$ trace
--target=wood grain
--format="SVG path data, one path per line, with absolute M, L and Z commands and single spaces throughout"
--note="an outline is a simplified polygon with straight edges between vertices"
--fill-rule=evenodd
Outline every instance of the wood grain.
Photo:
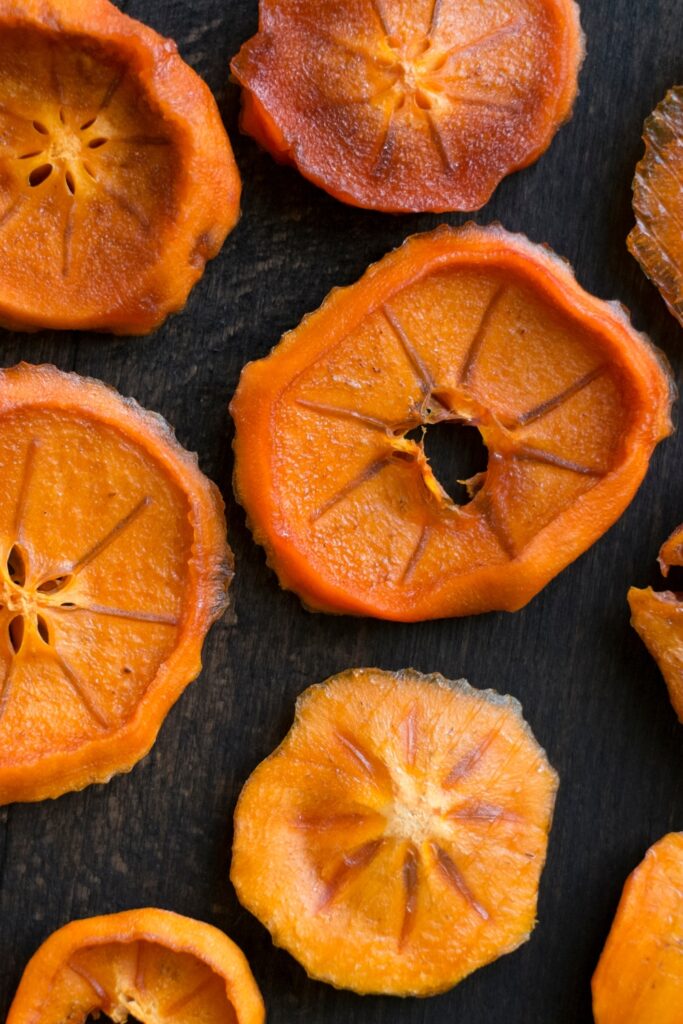
M 267 1001 L 270 1024 L 570 1024 L 591 1022 L 589 981 L 625 879 L 648 845 L 670 829 L 683 829 L 682 735 L 654 664 L 629 626 L 626 588 L 655 580 L 658 545 L 683 517 L 683 436 L 662 445 L 638 499 L 609 534 L 520 613 L 410 626 L 312 616 L 279 589 L 232 503 L 230 539 L 236 552 L 235 615 L 215 627 L 206 646 L 204 672 L 172 712 L 151 755 L 128 776 L 45 805 L 16 805 L 0 811 L 0 1018 L 4 1018 L 24 964 L 46 934 L 72 918 L 144 905 L 160 905 L 210 921 L 225 929 L 247 952 Z M 291 721 L 294 697 L 309 684 L 355 664 L 437 671 L 517 695 L 563 781 L 540 900 L 540 923 L 528 946 L 473 976 L 450 994 L 426 1002 L 362 999 L 308 981 L 301 970 L 238 905 L 227 879 L 233 802 L 249 772 L 280 740 Z M 257 0 L 129 0 L 119 5 L 177 40 L 182 54 L 216 90 L 246 183 L 241 223 L 192 295 L 186 311 L 151 338 L 133 342 L 55 333 L 2 335 L 2 363 L 47 361 L 103 379 L 167 416 L 230 501 L 231 435 L 227 406 L 243 363 L 264 353 L 336 284 L 353 282 L 366 267 L 410 233 L 464 217 L 384 216 L 346 208 L 274 162 L 236 132 L 237 90 L 228 80 L 228 60 L 257 26 Z M 683 79 L 683 3 L 679 0 L 583 0 L 588 53 L 576 115 L 536 166 L 505 181 L 477 221 L 494 221 L 550 244 L 574 263 L 581 282 L 600 296 L 622 300 L 670 357 L 680 381 L 682 332 L 625 248 L 631 224 L 630 184 L 641 147 L 642 122 L 670 85 Z

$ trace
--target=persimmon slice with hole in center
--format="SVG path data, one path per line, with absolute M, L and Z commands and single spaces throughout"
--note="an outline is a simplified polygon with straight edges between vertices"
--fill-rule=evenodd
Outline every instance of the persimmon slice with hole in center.
M 280 747 L 257 768 L 245 786 L 237 806 L 231 879 L 243 904 L 270 930 L 274 941 L 296 957 L 312 977 L 362 993 L 427 996 L 451 988 L 471 972 L 524 943 L 535 925 L 537 900 L 558 780 L 513 698 L 409 670 L 396 673 L 357 668 L 308 689 L 299 700 L 294 725 Z
M 80 1024 L 104 1014 L 118 1024 L 133 1018 L 141 1024 L 161 1024 L 171 1020 L 176 1024 L 263 1024 L 265 1017 L 262 998 L 244 955 L 228 937 L 212 926 L 160 909 L 142 909 L 72 922 L 51 935 L 28 964 L 8 1016 L 7 1024 Z
M 201 650 L 206 631 L 225 608 L 232 567 L 220 494 L 199 470 L 196 458 L 181 448 L 165 421 L 98 382 L 49 368 L 24 365 L 0 372 L 0 703 L 0 803 L 53 797 L 128 770 L 150 749 L 167 711 L 201 669 Z
M 0 0 L 0 324 L 17 328 L 59 328 L 105 330 L 123 334 L 143 334 L 159 326 L 170 312 L 181 309 L 209 257 L 215 256 L 239 215 L 240 182 L 232 151 L 215 102 L 207 86 L 179 56 L 175 44 L 122 13 L 108 0 Z
M 672 704 L 679 719 L 683 724 L 683 594 L 670 591 L 655 592 L 652 588 L 642 589 L 632 587 L 628 594 L 632 617 L 632 624 L 656 661 L 666 682 Z M 659 558 L 662 573 L 666 577 L 672 567 L 683 567 L 683 526 L 680 526 L 662 547 Z
M 232 70 L 243 88 L 242 126 L 280 161 L 294 164 L 302 174 L 336 197 L 351 204 L 389 212 L 471 210 L 481 208 L 504 176 L 532 163 L 546 150 L 559 126 L 569 117 L 576 95 L 578 74 L 584 51 L 578 7 L 572 0 L 356 0 L 301 0 L 297 3 L 260 0 L 259 30 L 232 62 Z
M 231 407 L 236 425 L 235 492 L 282 585 L 297 592 L 311 609 L 408 621 L 519 608 L 611 526 L 636 494 L 655 444 L 670 432 L 671 381 L 650 344 L 632 328 L 622 308 L 597 300 L 580 288 L 568 267 L 550 252 L 500 228 L 470 226 L 415 236 L 372 268 L 356 285 L 332 293 L 321 308 L 281 341 L 270 356 L 246 367 Z M 438 424 L 450 424 L 455 446 L 463 424 L 478 428 L 489 451 L 488 469 L 468 482 L 471 501 L 462 507 L 450 500 L 425 457 L 422 434 Z
M 612 928 L 593 979 L 593 1010 L 596 1024 L 681 1024 L 683 1002 L 683 833 L 670 833 L 649 849 L 644 860 L 627 881 Z
M 629 249 L 658 288 L 672 313 L 683 326 L 683 86 L 672 88 L 645 123 L 644 138 L 646 149 L 645 156 L 638 165 L 633 186 L 636 224 L 628 239 Z

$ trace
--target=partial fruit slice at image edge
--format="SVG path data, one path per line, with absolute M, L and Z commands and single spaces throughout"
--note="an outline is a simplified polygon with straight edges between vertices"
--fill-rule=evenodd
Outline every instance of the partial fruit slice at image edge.
M 231 408 L 236 427 L 234 493 L 246 509 L 249 525 L 284 587 L 295 591 L 310 609 L 408 621 L 520 608 L 613 525 L 636 493 L 656 444 L 671 432 L 672 379 L 649 339 L 634 330 L 623 307 L 591 297 L 578 284 L 569 267 L 551 252 L 501 228 L 470 225 L 415 236 L 368 270 L 357 284 L 333 291 L 320 308 L 281 340 L 269 356 L 245 366 Z M 477 429 L 488 450 L 488 468 L 466 482 L 469 501 L 460 505 L 449 496 L 450 480 L 437 480 L 424 448 L 432 430 L 450 431 L 454 448 L 466 427 Z
M 287 949 L 313 978 L 361 993 L 426 996 L 449 989 L 470 973 L 526 941 L 535 925 L 539 882 L 545 858 L 558 780 L 513 698 L 409 670 L 393 673 L 372 669 L 349 670 L 307 690 L 298 700 L 294 725 L 279 748 L 258 766 L 246 784 L 237 804 L 231 878 L 241 902 L 270 930 L 274 943 Z
M 651 588 L 641 589 L 633 587 L 629 590 L 628 599 L 632 615 L 632 624 L 656 661 L 666 682 L 672 704 L 679 719 L 683 724 L 683 595 L 672 591 L 656 591 Z M 668 576 L 670 568 L 683 566 L 683 526 L 680 526 L 662 547 L 659 560 L 663 575 Z
M 210 625 L 225 611 L 233 557 L 227 545 L 223 502 L 217 489 L 199 470 L 196 457 L 181 448 L 167 422 L 97 381 L 63 373 L 53 367 L 23 365 L 0 372 L 0 670 L 0 803 L 57 796 L 128 770 L 148 752 L 170 707 L 200 670 L 202 645 Z
M 593 1007 L 596 1024 L 680 1024 L 683 1005 L 683 949 L 680 942 L 683 931 L 683 833 L 671 833 L 654 845 L 627 881 L 610 934 L 593 978 Z
M 108 0 L 50 0 L 21 4 L 0 1 L 0 325 L 15 329 L 86 329 L 128 334 L 147 334 L 184 305 L 207 260 L 217 254 L 239 215 L 240 178 L 215 100 L 203 80 L 179 57 L 175 43 L 122 13 Z
M 113 1021 L 126 1021 L 129 1016 L 147 1024 L 172 1019 L 177 1024 L 263 1024 L 265 1014 L 261 996 L 244 955 L 228 937 L 210 925 L 159 909 L 142 909 L 72 922 L 51 935 L 28 963 L 7 1019 L 7 1024 L 61 1024 L 65 1021 L 82 1021 L 104 1014 Z

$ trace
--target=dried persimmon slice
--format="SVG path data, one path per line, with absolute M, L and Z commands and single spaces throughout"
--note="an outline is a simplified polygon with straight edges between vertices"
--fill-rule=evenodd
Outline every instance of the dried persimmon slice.
M 8 327 L 93 329 L 140 335 L 160 325 L 169 313 L 181 308 L 209 258 L 216 255 L 239 214 L 240 182 L 232 151 L 215 102 L 207 86 L 179 56 L 174 43 L 120 12 L 109 0 L 0 0 L 0 323 Z
M 673 88 L 646 121 L 644 129 L 645 155 L 637 167 L 633 185 L 634 197 L 633 204 L 637 222 L 628 239 L 629 248 L 647 275 L 659 289 L 673 315 L 683 324 L 683 85 Z
M 671 382 L 646 338 L 634 331 L 621 307 L 594 299 L 579 287 L 569 268 L 547 250 L 500 229 L 471 226 L 414 236 L 349 288 L 336 291 L 266 358 L 245 367 L 232 407 L 236 428 L 235 490 L 280 582 L 315 610 L 413 620 L 519 608 L 611 526 L 636 494 L 655 444 L 670 432 Z M 436 480 L 417 430 L 452 423 L 454 446 L 459 424 L 478 428 L 489 450 L 488 470 L 468 483 L 473 500 L 463 506 L 454 503 Z
M 665 680 L 673 707 L 679 719 L 683 724 L 683 594 L 670 591 L 655 591 L 651 588 L 641 589 L 633 587 L 629 590 L 628 599 L 632 615 L 632 624 L 657 663 Z M 659 558 L 662 574 L 668 576 L 670 568 L 683 566 L 683 526 L 680 526 L 662 547 Z
M 612 928 L 593 979 L 593 1010 L 596 1024 L 680 1024 L 683 1005 L 683 833 L 670 833 L 649 849 L 643 861 L 627 880 Z
M 149 1024 L 161 1024 L 172 1019 L 175 1024 L 263 1024 L 265 1017 L 262 998 L 244 955 L 226 935 L 207 924 L 158 909 L 142 909 L 71 922 L 51 935 L 36 953 L 26 968 L 7 1019 L 7 1024 L 79 1024 L 104 1014 L 112 1021 L 124 1022 L 130 1018 Z
M 503 177 L 534 162 L 548 147 L 558 127 L 569 117 L 577 91 L 577 78 L 584 50 L 577 5 L 571 0 L 417 0 L 301 0 L 284 4 L 279 0 L 260 0 L 259 30 L 232 62 L 232 70 L 243 87 L 242 126 L 280 161 L 293 163 L 308 179 L 348 203 L 384 211 L 473 210 L 483 206 Z
M 424 996 L 449 989 L 471 972 L 521 945 L 534 929 L 538 894 L 558 780 L 513 698 L 409 670 L 396 673 L 357 668 L 308 689 L 298 701 L 295 723 L 280 747 L 255 769 L 237 804 L 231 877 L 241 902 L 270 930 L 274 942 L 296 957 L 312 977 L 360 992 Z
M 196 458 L 181 448 L 165 421 L 98 382 L 49 368 L 24 365 L 0 372 L 0 685 L 0 803 L 53 797 L 128 770 L 150 749 L 167 711 L 201 669 L 201 649 L 207 630 L 225 608 L 232 566 L 219 490 L 199 471 Z

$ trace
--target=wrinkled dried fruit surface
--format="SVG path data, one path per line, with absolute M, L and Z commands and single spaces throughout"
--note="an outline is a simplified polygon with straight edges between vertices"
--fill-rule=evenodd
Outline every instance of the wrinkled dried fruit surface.
M 599 301 L 582 290 L 565 264 L 541 247 L 499 229 L 472 226 L 457 231 L 447 228 L 413 238 L 370 270 L 358 284 L 332 293 L 321 308 L 281 341 L 269 356 L 245 367 L 232 407 L 236 428 L 235 492 L 247 511 L 250 524 L 284 587 L 295 590 L 311 609 L 410 620 L 520 608 L 614 523 L 639 487 L 655 444 L 670 432 L 670 380 L 654 352 L 618 307 Z M 489 451 L 488 470 L 469 482 L 470 503 L 455 505 L 433 474 L 417 429 L 452 423 L 454 446 L 463 423 L 478 428 Z
M 671 701 L 679 719 L 683 724 L 683 595 L 669 591 L 658 592 L 650 588 L 645 589 L 631 588 L 628 595 L 632 616 L 632 624 L 658 664 L 667 685 Z M 662 547 L 659 560 L 663 575 L 667 576 L 671 567 L 683 565 L 683 527 L 680 527 Z
M 174 43 L 124 15 L 106 0 L 0 0 L 0 324 L 17 327 L 93 328 L 127 334 L 144 333 L 159 325 L 169 313 L 182 307 L 208 258 L 215 255 L 238 217 L 240 184 L 232 151 L 213 98 L 205 84 L 179 57 Z
M 235 1024 L 262 1024 L 265 1018 L 261 996 L 242 952 L 222 933 L 209 925 L 165 911 L 146 909 L 73 922 L 50 936 L 28 964 L 8 1016 L 7 1024 L 80 1024 L 103 1013 L 114 1022 L 124 1022 L 130 1018 L 149 1024 Z
M 637 168 L 633 187 L 636 224 L 628 239 L 629 249 L 659 289 L 673 315 L 683 324 L 683 85 L 672 89 L 645 123 L 644 134 L 646 153 Z
M 671 833 L 652 847 L 641 864 L 627 881 L 612 929 L 593 979 L 593 1007 L 596 1024 L 680 1024 L 683 1008 L 683 833 Z
M 183 450 L 164 421 L 99 383 L 49 368 L 24 365 L 0 372 L 0 680 L 0 803 L 53 797 L 131 768 L 150 748 L 167 711 L 201 667 L 201 647 L 208 628 L 225 607 L 232 560 L 226 541 L 222 502 L 215 487 L 198 470 L 196 459 Z
M 504 176 L 533 162 L 545 151 L 560 124 L 569 116 L 575 98 L 583 48 L 578 8 L 571 0 L 393 0 L 260 0 L 259 32 L 236 56 L 231 68 L 244 89 L 242 126 L 279 160 L 294 163 L 304 175 L 336 197 L 357 205 L 387 211 L 428 210 L 475 210 L 483 205 Z
M 306 691 L 299 701 L 294 726 L 280 747 L 258 767 L 245 786 L 237 807 L 231 877 L 241 901 L 271 931 L 274 942 L 293 954 L 313 977 L 363 993 L 428 995 L 452 987 L 467 974 L 524 943 L 535 925 L 537 897 L 558 781 L 513 699 L 409 670 L 397 673 L 358 669 L 346 672 Z

